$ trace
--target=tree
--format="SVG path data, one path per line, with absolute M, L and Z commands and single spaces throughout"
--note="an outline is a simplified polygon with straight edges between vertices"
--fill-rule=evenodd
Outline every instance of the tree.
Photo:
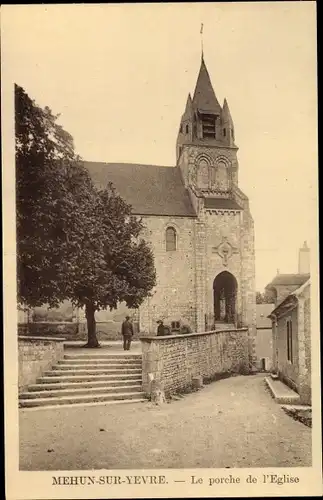
M 138 307 L 155 286 L 156 278 L 152 250 L 139 236 L 143 226 L 142 222 L 132 215 L 131 206 L 125 203 L 110 184 L 103 190 L 97 190 L 93 185 L 87 170 L 74 152 L 72 137 L 57 124 L 57 119 L 48 108 L 40 109 L 21 87 L 15 86 L 16 120 L 17 247 L 18 301 L 31 307 L 47 303 L 54 308 L 64 299 L 70 299 L 74 305 L 85 308 L 88 330 L 88 347 L 98 347 L 95 325 L 95 311 L 106 308 L 116 309 L 118 302 L 125 301 L 128 307 Z
M 87 219 L 84 213 L 96 196 L 88 173 L 74 152 L 73 139 L 57 122 L 58 116 L 53 115 L 49 108 L 42 109 L 34 103 L 21 87 L 15 85 L 16 174 L 17 256 L 18 301 L 31 307 L 47 303 L 51 306 L 57 306 L 68 294 L 68 286 L 67 273 L 73 262 L 74 257 L 81 242 Z
M 124 202 L 110 183 L 105 190 L 98 191 L 97 203 L 94 209 L 94 218 L 99 236 L 99 244 L 94 247 L 91 238 L 85 239 L 79 253 L 72 282 L 73 293 L 71 298 L 74 304 L 79 307 L 84 306 L 88 330 L 88 340 L 87 347 L 98 347 L 98 343 L 96 335 L 95 312 L 106 308 L 115 309 L 120 301 L 125 301 L 128 307 L 135 308 L 139 306 L 152 290 L 156 283 L 153 253 L 145 241 L 139 237 L 143 226 L 142 221 L 133 216 L 131 206 Z
M 256 293 L 256 304 L 263 304 L 274 303 L 274 298 L 271 294 L 266 291 L 263 293 L 262 293 L 258 291 Z

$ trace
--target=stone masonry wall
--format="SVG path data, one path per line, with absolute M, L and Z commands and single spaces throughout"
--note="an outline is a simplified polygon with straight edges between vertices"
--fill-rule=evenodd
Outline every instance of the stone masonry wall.
M 19 392 L 25 391 L 30 384 L 34 384 L 39 376 L 41 376 L 44 371 L 48 370 L 59 360 L 63 358 L 64 354 L 64 339 L 60 338 L 30 337 L 20 336 L 18 339 L 18 365 L 19 369 L 18 378 L 18 386 Z
M 296 307 L 277 320 L 277 354 L 278 352 L 277 366 L 279 375 L 287 384 L 298 392 L 299 361 L 298 354 L 298 308 Z M 286 323 L 289 318 L 292 322 L 292 362 L 287 359 L 287 330 Z
M 240 212 L 230 212 L 217 213 L 213 212 L 206 214 L 207 240 L 206 256 L 207 264 L 207 314 L 213 314 L 214 308 L 213 284 L 214 280 L 221 272 L 226 271 L 230 272 L 235 278 L 238 284 L 237 295 L 236 311 L 241 314 L 242 310 L 241 305 L 242 300 L 241 295 L 241 282 L 242 278 L 241 271 L 241 245 L 242 243 L 240 233 Z M 226 266 L 222 258 L 215 250 L 222 242 L 224 237 L 237 251 L 228 260 Z
M 242 251 L 241 264 L 241 283 L 242 305 L 242 319 L 243 325 L 248 326 L 249 330 L 249 357 L 250 363 L 254 365 L 257 363 L 256 346 L 256 338 L 257 334 L 256 329 L 256 304 L 255 281 L 255 248 L 254 225 L 254 221 L 248 208 L 241 215 L 242 220 L 240 228 L 241 228 Z
M 71 340 L 76 340 L 83 339 L 83 337 L 78 331 L 78 324 L 73 322 L 31 322 L 27 323 L 18 323 L 18 335 L 35 337 L 56 337 Z
M 211 379 L 222 374 L 235 373 L 241 373 L 245 374 L 249 372 L 248 335 L 248 329 L 218 331 L 163 337 L 146 337 L 141 339 L 142 345 L 143 373 L 143 390 L 149 397 L 152 378 L 162 384 L 166 395 L 181 391 L 191 387 L 192 377 L 200 375 L 205 379 Z
M 196 308 L 195 285 L 195 218 L 185 217 L 168 217 L 144 217 L 145 230 L 143 236 L 150 244 L 154 254 L 157 277 L 157 284 L 153 296 L 145 300 L 139 311 L 140 323 L 140 331 L 144 334 L 148 332 L 152 334 L 156 333 L 156 323 L 158 319 L 163 319 L 165 324 L 174 321 L 181 321 L 190 325 L 192 330 L 196 330 Z M 166 251 L 166 227 L 172 227 L 176 230 L 177 240 L 177 249 L 173 251 Z
M 299 328 L 299 370 L 298 391 L 300 395 L 302 403 L 307 404 L 311 404 L 311 320 L 310 313 L 311 315 L 310 298 L 310 286 L 304 291 L 304 297 L 299 298 L 299 324 L 302 329 L 302 333 Z
M 297 298 L 297 302 L 292 310 L 287 311 L 277 318 L 277 323 L 273 322 L 273 358 L 274 368 L 278 373 L 280 378 L 288 385 L 300 394 L 301 404 L 311 404 L 311 343 L 310 302 L 310 286 L 307 286 Z M 292 360 L 287 360 L 287 330 L 286 323 L 289 318 L 292 322 Z

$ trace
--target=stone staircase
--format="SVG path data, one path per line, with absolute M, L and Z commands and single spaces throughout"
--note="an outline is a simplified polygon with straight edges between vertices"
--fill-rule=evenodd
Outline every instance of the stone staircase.
M 65 354 L 64 359 L 54 366 L 40 377 L 35 384 L 28 387 L 28 391 L 19 395 L 19 407 L 53 407 L 65 405 L 71 406 L 93 404 L 109 404 L 146 401 L 142 390 L 142 354 L 83 353 Z
M 232 323 L 227 323 L 219 321 L 216 321 L 215 324 L 215 330 L 234 330 L 236 328 L 234 324 Z

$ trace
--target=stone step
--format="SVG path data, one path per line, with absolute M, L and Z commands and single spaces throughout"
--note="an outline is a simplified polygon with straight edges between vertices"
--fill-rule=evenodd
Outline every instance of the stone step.
M 142 385 L 142 378 L 127 379 L 129 378 L 122 379 L 122 378 L 108 380 L 87 382 L 88 381 L 70 382 L 65 382 L 61 383 L 57 382 L 51 383 L 53 378 L 50 378 L 50 382 L 41 383 L 30 385 L 27 390 L 31 392 L 36 391 L 47 391 L 52 389 L 55 390 L 65 389 L 92 388 L 101 387 L 106 388 L 113 387 L 121 385 L 123 386 Z
M 70 365 L 85 365 L 92 364 L 90 365 L 105 364 L 109 364 L 128 365 L 136 365 L 142 366 L 142 358 L 135 359 L 131 359 L 103 358 L 77 358 L 73 359 L 71 358 L 66 358 L 62 360 L 58 361 L 58 364 L 63 365 L 67 364 Z
M 215 322 L 215 330 L 218 330 L 235 329 L 235 327 L 233 323 L 227 323 Z
M 87 354 L 89 353 L 79 354 L 66 354 L 64 355 L 64 359 L 98 359 L 108 359 L 125 360 L 129 360 L 133 359 L 135 360 L 142 359 L 142 355 L 141 353 L 137 354 L 115 354 L 117 353 L 109 354 L 103 353 L 99 352 L 101 353 L 93 353 Z
M 294 391 L 282 382 L 279 380 L 275 380 L 270 377 L 266 377 L 265 382 L 271 394 L 274 398 L 277 403 L 282 404 L 297 404 L 300 400 L 299 394 Z
M 124 393 L 141 392 L 142 388 L 141 383 L 136 385 L 122 385 L 118 386 L 106 387 L 86 388 L 88 387 L 65 389 L 48 389 L 47 385 L 44 385 L 44 389 L 39 391 L 35 391 L 25 392 L 19 395 L 19 400 L 29 399 L 44 398 L 48 398 L 66 396 L 91 395 L 96 395 L 114 393 Z
M 69 405 L 76 403 L 102 402 L 105 401 L 128 400 L 137 399 L 144 399 L 142 392 L 126 392 L 122 393 L 109 393 L 85 395 L 77 395 L 54 397 L 43 398 L 29 399 L 19 399 L 19 407 L 23 408 L 26 407 L 44 406 L 51 405 L 53 406 L 66 404 Z
M 53 383 L 55 382 L 60 383 L 79 382 L 108 381 L 125 380 L 129 380 L 138 379 L 139 374 L 135 373 L 115 374 L 88 375 L 78 375 L 72 374 L 68 371 L 68 375 L 57 375 L 53 374 L 50 376 L 43 376 L 37 379 L 36 383 L 46 383 L 48 382 Z
M 63 369 L 52 369 L 54 370 L 44 372 L 44 376 L 62 376 L 69 375 L 72 373 L 75 375 L 99 375 L 104 374 L 108 375 L 119 374 L 136 374 L 138 375 L 142 373 L 141 369 L 124 368 L 120 367 L 122 368 L 118 368 L 112 369 L 107 368 L 99 369 L 101 368 L 89 369 L 76 369 L 72 371 Z
M 78 403 L 64 404 L 58 405 L 46 404 L 39 406 L 24 407 L 19 411 L 25 411 L 29 412 L 47 410 L 60 408 L 83 407 L 102 406 L 119 405 L 126 404 L 147 403 L 147 399 L 143 397 L 141 398 L 137 398 L 125 400 L 116 400 L 97 402 Z
M 97 370 L 97 369 L 101 370 L 105 369 L 112 370 L 142 370 L 142 364 L 117 364 L 101 363 L 91 364 L 93 363 L 73 364 L 61 363 L 53 366 L 51 370 L 71 370 L 75 371 L 82 370 Z

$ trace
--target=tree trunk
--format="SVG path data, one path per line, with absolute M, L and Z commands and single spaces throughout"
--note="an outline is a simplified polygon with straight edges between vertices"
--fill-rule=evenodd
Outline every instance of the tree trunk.
M 95 312 L 95 308 L 93 304 L 94 303 L 87 303 L 85 309 L 85 313 L 87 322 L 88 338 L 88 342 L 83 346 L 89 348 L 93 348 L 100 347 L 100 345 L 97 339 L 96 332 Z

